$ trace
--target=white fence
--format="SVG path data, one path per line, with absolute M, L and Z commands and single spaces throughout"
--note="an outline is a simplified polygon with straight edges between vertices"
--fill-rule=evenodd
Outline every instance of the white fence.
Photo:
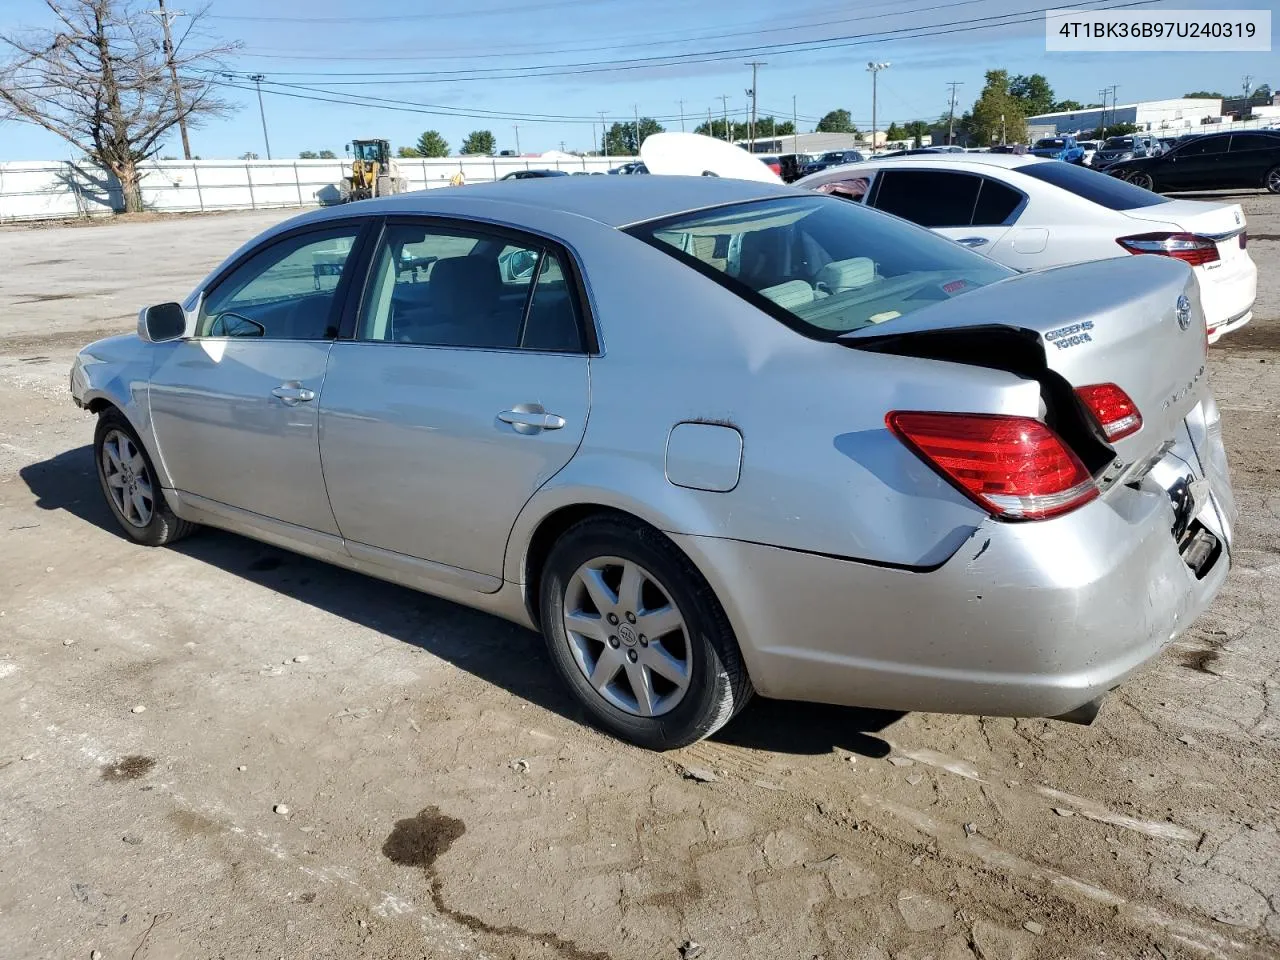
M 143 203 L 147 210 L 173 212 L 228 210 L 323 205 L 339 201 L 339 183 L 350 170 L 349 161 L 340 160 L 154 161 L 140 166 Z M 83 217 L 108 214 L 124 209 L 119 183 L 110 174 L 88 163 L 42 161 L 38 162 L 0 162 L 0 222 Z M 401 159 L 397 161 L 409 191 L 446 186 L 460 170 L 468 183 L 493 181 L 512 171 L 526 169 L 560 169 L 569 172 L 602 173 L 629 158 L 577 158 L 560 160 L 505 157 L 466 157 L 438 159 Z

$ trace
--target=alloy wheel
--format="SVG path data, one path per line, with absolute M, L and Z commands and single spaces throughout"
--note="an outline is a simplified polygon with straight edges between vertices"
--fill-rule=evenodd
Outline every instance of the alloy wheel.
M 145 459 L 133 440 L 121 430 L 112 429 L 103 438 L 100 468 L 108 491 L 120 516 L 133 527 L 144 529 L 151 523 L 155 506 L 153 482 Z
M 595 692 L 609 704 L 629 714 L 646 718 L 661 716 L 676 708 L 688 690 L 692 671 L 691 646 L 684 617 L 668 591 L 649 571 L 632 561 L 614 557 L 600 557 L 583 564 L 567 582 L 564 599 L 564 625 L 574 661 Z
M 1269 171 L 1267 178 L 1267 189 L 1274 193 L 1280 193 L 1280 166 Z
M 1153 191 L 1154 187 L 1153 179 L 1150 174 L 1142 172 L 1138 172 L 1131 175 L 1129 179 L 1130 183 L 1145 190 Z

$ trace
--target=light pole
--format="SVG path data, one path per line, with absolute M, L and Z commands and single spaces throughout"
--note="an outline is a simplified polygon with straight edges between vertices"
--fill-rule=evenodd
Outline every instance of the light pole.
M 678 101 L 680 109 L 681 132 L 685 132 L 685 114 L 684 109 L 685 101 L 682 99 Z
M 879 72 L 891 66 L 889 62 L 873 62 L 867 63 L 867 70 L 873 74 L 873 95 L 872 112 L 873 118 L 871 140 L 871 151 L 873 156 L 876 148 L 877 132 L 877 81 Z
M 731 142 L 732 139 L 729 126 L 727 106 L 728 95 L 720 95 L 720 99 L 722 100 L 723 114 L 723 118 L 725 129 L 725 136 L 724 138 L 726 142 Z
M 606 129 L 606 115 L 605 111 L 599 111 L 601 122 L 601 130 L 602 152 L 604 157 L 607 161 L 609 157 L 608 148 L 608 135 Z
M 756 152 L 755 147 L 757 111 L 757 78 L 758 68 L 767 64 L 763 62 L 753 61 L 748 64 L 752 69 L 752 84 L 751 89 L 747 91 L 751 101 L 751 109 L 748 134 L 749 145 L 748 150 L 752 153 Z

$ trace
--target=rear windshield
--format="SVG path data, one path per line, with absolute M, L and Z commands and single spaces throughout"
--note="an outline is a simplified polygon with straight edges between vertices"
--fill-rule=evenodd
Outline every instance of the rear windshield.
M 1043 139 L 1036 142 L 1035 147 L 1039 149 L 1052 148 L 1060 148 L 1065 146 L 1065 140 L 1058 138 L 1060 139 Z
M 1135 142 L 1133 138 L 1108 138 L 1103 145 L 1103 150 L 1110 150 L 1133 149 Z
M 1152 206 L 1167 202 L 1166 198 L 1101 172 L 1062 162 L 1055 161 L 1044 163 L 1032 163 L 1018 168 L 1018 173 L 1049 183 L 1111 210 L 1128 210 Z
M 830 153 L 823 154 L 821 158 L 822 161 L 838 161 L 843 159 L 845 155 L 843 152 L 828 152 Z
M 887 323 L 906 314 L 1014 275 L 1013 271 L 915 225 L 841 199 L 817 196 L 773 199 L 704 210 L 630 228 L 628 232 L 694 268 L 807 336 L 827 340 L 875 324 Z

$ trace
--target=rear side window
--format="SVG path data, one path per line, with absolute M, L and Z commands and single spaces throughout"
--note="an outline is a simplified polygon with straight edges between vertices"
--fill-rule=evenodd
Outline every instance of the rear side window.
M 1269 137 L 1258 134 L 1241 134 L 1232 136 L 1230 144 L 1230 152 L 1234 153 L 1248 151 L 1273 149 L 1280 150 L 1280 137 Z
M 630 228 L 626 231 L 694 269 L 806 336 L 825 341 L 871 325 L 890 324 L 901 316 L 1011 276 L 1014 272 L 935 234 L 857 204 L 813 194 L 701 210 Z
M 981 179 L 973 175 L 940 171 L 918 170 L 885 170 L 880 176 L 873 204 L 877 208 L 924 226 L 934 228 L 970 225 L 978 195 Z
M 1025 176 L 1048 183 L 1109 209 L 1118 211 L 1142 208 L 1169 202 L 1166 198 L 1100 172 L 1058 161 L 1041 163 L 1030 163 L 1017 168 L 1017 172 Z
M 1006 185 L 987 178 L 982 178 L 982 183 L 973 215 L 972 226 L 997 226 L 1006 224 L 1024 200 L 1022 194 Z

